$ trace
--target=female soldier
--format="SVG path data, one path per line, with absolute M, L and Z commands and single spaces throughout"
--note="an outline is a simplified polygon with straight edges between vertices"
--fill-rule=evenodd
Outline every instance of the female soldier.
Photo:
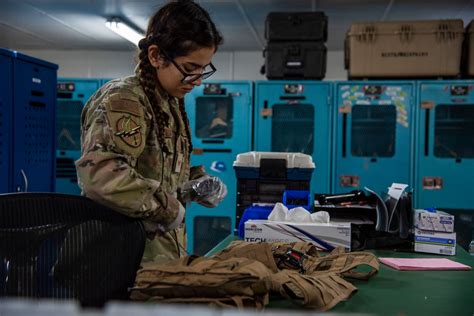
M 185 234 L 182 226 L 185 209 L 179 195 L 181 187 L 192 187 L 188 181 L 193 180 L 192 184 L 206 182 L 207 192 L 201 192 L 198 202 L 206 206 L 214 206 L 222 200 L 226 193 L 225 185 L 218 179 L 205 175 L 203 168 L 189 168 L 189 158 L 192 148 L 189 125 L 182 98 L 204 79 L 216 72 L 211 60 L 222 40 L 208 13 L 197 4 L 191 1 L 169 2 L 150 19 L 146 37 L 139 42 L 139 60 L 135 75 L 111 81 L 94 94 L 85 106 L 82 115 L 82 156 L 76 163 L 80 186 L 84 195 L 129 216 L 143 219 L 148 235 L 143 261 L 162 261 L 179 257 L 185 250 Z

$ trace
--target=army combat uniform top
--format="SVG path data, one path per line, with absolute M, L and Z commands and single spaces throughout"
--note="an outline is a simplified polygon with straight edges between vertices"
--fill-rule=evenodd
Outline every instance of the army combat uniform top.
M 109 82 L 94 94 L 86 104 L 81 117 L 81 131 L 82 155 L 76 163 L 79 183 L 84 195 L 125 215 L 142 219 L 148 232 L 158 232 L 147 239 L 143 261 L 163 261 L 179 257 L 185 252 L 185 231 L 183 225 L 184 209 L 177 200 L 177 190 L 189 179 L 190 173 L 188 141 L 186 130 L 189 124 L 181 117 L 178 100 L 157 89 L 155 91 L 159 104 L 151 105 L 136 76 L 131 76 Z M 159 141 L 154 106 L 160 106 L 169 116 L 169 124 L 165 128 L 164 137 L 169 153 L 164 152 Z

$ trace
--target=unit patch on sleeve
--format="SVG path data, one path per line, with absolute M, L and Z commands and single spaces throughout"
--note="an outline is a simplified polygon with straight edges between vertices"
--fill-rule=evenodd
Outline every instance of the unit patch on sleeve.
M 116 131 L 115 135 L 119 137 L 128 145 L 134 148 L 138 147 L 142 144 L 141 125 L 137 124 L 130 116 L 123 115 L 117 122 L 116 125 Z

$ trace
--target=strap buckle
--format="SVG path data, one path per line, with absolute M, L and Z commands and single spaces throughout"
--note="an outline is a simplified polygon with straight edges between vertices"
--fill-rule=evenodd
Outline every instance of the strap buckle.
M 299 270 L 300 274 L 305 272 L 303 265 L 304 261 L 307 257 L 306 255 L 301 252 L 295 250 L 291 248 L 289 248 L 285 253 L 278 258 L 277 263 L 278 268 L 283 269 L 283 268 L 287 268 Z

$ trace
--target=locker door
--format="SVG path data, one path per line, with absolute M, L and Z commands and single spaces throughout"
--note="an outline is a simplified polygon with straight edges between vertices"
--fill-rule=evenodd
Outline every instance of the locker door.
M 474 81 L 455 81 L 421 82 L 419 86 L 418 126 L 417 151 L 416 194 L 417 207 L 423 208 L 430 207 L 449 209 L 474 209 L 474 197 L 471 183 L 474 173 Z
M 77 174 L 74 162 L 79 158 L 81 153 L 80 134 L 80 120 L 83 107 L 91 96 L 99 89 L 101 80 L 97 79 L 72 79 L 60 78 L 57 85 L 56 144 L 57 148 L 56 155 L 56 192 L 67 194 L 80 195 L 81 191 L 77 183 Z
M 399 82 L 382 81 L 378 82 L 341 82 L 336 85 L 337 103 L 335 109 L 335 139 L 336 143 L 335 152 L 335 162 L 333 183 L 334 193 L 340 193 L 355 190 L 362 190 L 367 187 L 379 193 L 386 192 L 388 187 L 394 182 L 403 183 L 411 185 L 411 169 L 412 153 L 411 149 L 413 120 L 411 106 L 414 101 L 414 87 L 412 82 Z
M 223 239 L 232 233 L 235 226 L 236 208 L 236 180 L 233 163 L 238 153 L 251 151 L 252 84 L 248 82 L 240 82 L 208 82 L 200 87 L 196 87 L 186 98 L 185 103 L 191 127 L 194 150 L 191 159 L 191 165 L 204 165 L 207 173 L 219 177 L 226 185 L 228 189 L 228 195 L 217 208 L 211 209 L 203 207 L 196 203 L 192 203 L 187 207 L 186 220 L 188 239 L 188 248 L 189 252 L 203 255 Z
M 14 191 L 42 192 L 54 192 L 55 156 L 55 127 L 57 68 L 48 63 L 40 63 L 35 59 L 24 56 L 14 60 L 14 110 L 13 114 L 14 128 L 14 148 L 13 171 Z
M 8 55 L 8 51 L 3 54 L 3 50 L 0 50 L 0 193 L 10 192 L 12 188 L 11 185 L 11 165 L 12 136 L 11 132 L 12 108 L 12 56 Z
M 263 81 L 256 84 L 255 121 L 255 150 L 260 151 L 285 152 L 298 152 L 311 155 L 316 168 L 312 176 L 311 189 L 312 193 L 330 193 L 330 164 L 331 146 L 330 142 L 331 128 L 331 85 L 326 83 L 306 81 L 306 82 Z

